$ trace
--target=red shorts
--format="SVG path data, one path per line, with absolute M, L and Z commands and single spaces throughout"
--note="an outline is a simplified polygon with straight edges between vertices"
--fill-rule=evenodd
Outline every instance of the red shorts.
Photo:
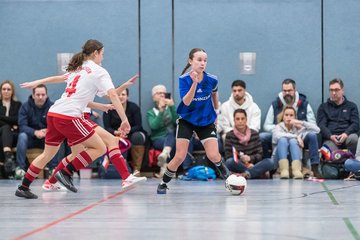
M 68 140 L 68 144 L 70 147 L 74 145 L 78 144 L 84 141 L 93 135 L 95 132 L 92 127 L 88 124 L 81 118 L 72 117 L 68 117 L 63 115 L 58 115 L 53 113 L 49 113 L 47 117 L 47 131 L 45 139 L 45 143 L 52 146 L 57 146 L 61 144 L 65 138 Z
M 97 124 L 90 119 L 91 115 L 92 114 L 85 112 L 87 113 L 83 113 L 83 118 L 84 122 L 88 124 L 88 125 L 94 129 L 98 126 Z

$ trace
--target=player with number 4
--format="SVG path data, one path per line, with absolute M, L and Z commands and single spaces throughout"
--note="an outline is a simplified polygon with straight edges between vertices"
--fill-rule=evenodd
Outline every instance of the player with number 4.
M 68 73 L 64 75 L 62 81 L 66 81 L 67 85 L 63 94 L 51 107 L 48 112 L 47 119 L 47 131 L 44 151 L 31 164 L 23 179 L 22 183 L 15 192 L 16 196 L 30 199 L 37 198 L 37 195 L 31 192 L 29 186 L 48 162 L 50 161 L 57 152 L 62 142 L 66 138 L 73 154 L 79 159 L 79 165 L 68 164 L 64 171 L 70 173 L 79 169 L 101 156 L 106 152 L 106 147 L 103 141 L 90 125 L 88 125 L 82 117 L 83 112 L 88 103 L 93 101 L 96 95 L 103 94 L 108 96 L 122 121 L 120 128 L 126 135 L 129 131 L 130 125 L 120 102 L 110 75 L 101 65 L 103 59 L 104 49 L 103 44 L 96 40 L 88 40 L 82 48 L 82 51 L 74 55 L 67 68 Z M 72 183 L 70 174 L 64 176 L 61 182 L 67 188 L 71 187 Z M 45 79 L 41 79 L 28 83 L 24 83 L 21 87 L 27 87 L 40 84 Z M 60 82 L 58 77 L 50 77 L 51 83 Z

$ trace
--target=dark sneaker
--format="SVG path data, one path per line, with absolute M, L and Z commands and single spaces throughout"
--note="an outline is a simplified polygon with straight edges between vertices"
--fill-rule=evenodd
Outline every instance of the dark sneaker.
M 64 170 L 60 170 L 62 171 L 58 171 L 55 175 L 55 178 L 64 186 L 69 190 L 76 193 L 78 191 L 76 187 L 73 184 L 72 180 L 72 176 L 68 175 Z
M 216 166 L 219 172 L 220 178 L 225 179 L 227 179 L 229 177 L 230 173 L 230 172 L 226 166 L 222 161 L 220 166 Z
M 22 190 L 18 188 L 15 193 L 15 196 L 20 197 L 22 197 L 28 199 L 37 199 L 38 197 L 38 196 L 34 194 L 29 190 L 31 189 L 27 190 Z
M 167 193 L 167 189 L 168 189 L 167 185 L 165 183 L 163 184 L 159 184 L 157 188 L 157 194 L 166 194 Z

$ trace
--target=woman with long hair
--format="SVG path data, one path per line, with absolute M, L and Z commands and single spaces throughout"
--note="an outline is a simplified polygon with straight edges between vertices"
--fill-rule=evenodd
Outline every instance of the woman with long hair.
M 21 106 L 21 102 L 16 100 L 15 89 L 14 83 L 10 80 L 6 80 L 1 83 L 0 87 L 1 91 L 0 98 L 1 102 L 0 109 L 0 135 L 2 146 L 0 150 L 3 152 L 5 159 L 0 159 L 0 166 L 3 165 L 4 169 L 5 177 L 9 177 L 14 173 L 15 167 L 15 159 L 13 154 L 11 150 L 17 138 L 18 130 L 18 116 L 19 110 Z

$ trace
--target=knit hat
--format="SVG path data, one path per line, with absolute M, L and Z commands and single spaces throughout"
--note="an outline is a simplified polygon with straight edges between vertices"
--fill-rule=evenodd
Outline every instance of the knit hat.
M 156 93 L 160 92 L 164 92 L 164 93 L 166 92 L 166 88 L 165 86 L 160 84 L 161 85 L 157 85 L 152 88 L 152 95 L 153 97 Z

